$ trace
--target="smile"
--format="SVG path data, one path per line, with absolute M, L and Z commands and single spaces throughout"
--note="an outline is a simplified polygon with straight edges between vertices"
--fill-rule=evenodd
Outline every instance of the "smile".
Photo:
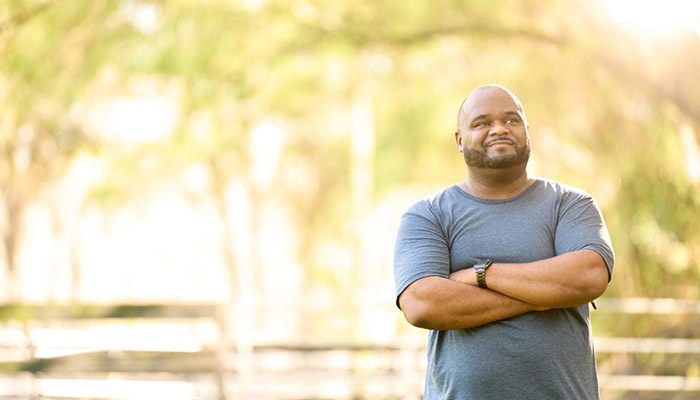
M 511 140 L 505 139 L 500 139 L 502 140 L 498 140 L 490 142 L 487 145 L 487 147 L 502 145 L 513 145 L 513 143 Z

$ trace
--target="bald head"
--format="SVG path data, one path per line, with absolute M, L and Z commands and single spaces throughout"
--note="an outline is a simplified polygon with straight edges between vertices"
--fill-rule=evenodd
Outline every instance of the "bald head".
M 527 123 L 523 106 L 519 99 L 509 90 L 501 85 L 493 84 L 487 84 L 475 88 L 467 97 L 463 102 L 458 113 L 457 128 L 458 133 L 462 131 L 470 119 L 477 117 L 479 105 L 493 97 L 509 97 L 512 101 L 515 107 L 521 114 L 526 125 Z

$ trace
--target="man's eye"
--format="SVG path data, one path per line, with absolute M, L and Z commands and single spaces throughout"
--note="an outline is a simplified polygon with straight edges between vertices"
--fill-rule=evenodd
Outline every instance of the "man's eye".
M 476 127 L 483 127 L 488 126 L 488 122 L 484 121 L 480 122 L 479 121 L 476 125 Z
M 510 124 L 519 122 L 518 121 L 518 120 L 514 118 L 509 118 L 505 120 L 505 123 Z

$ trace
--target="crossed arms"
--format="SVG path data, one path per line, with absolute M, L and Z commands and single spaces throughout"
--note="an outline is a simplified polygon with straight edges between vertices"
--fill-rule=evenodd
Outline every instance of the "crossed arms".
M 593 250 L 581 250 L 534 262 L 517 264 L 493 263 L 486 272 L 487 290 L 476 286 L 476 277 L 473 267 L 451 273 L 449 279 L 437 276 L 430 276 L 419 279 L 410 284 L 399 297 L 399 304 L 408 322 L 417 327 L 436 330 L 465 329 L 479 326 L 532 311 L 541 311 L 553 308 L 564 308 L 585 304 L 599 297 L 606 290 L 609 279 L 607 267 L 601 256 Z

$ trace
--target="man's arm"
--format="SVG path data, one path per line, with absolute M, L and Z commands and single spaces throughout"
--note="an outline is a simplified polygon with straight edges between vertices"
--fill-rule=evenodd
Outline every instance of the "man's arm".
M 609 278 L 608 268 L 602 258 L 597 252 L 590 250 L 581 250 L 560 255 L 555 257 L 534 262 L 518 264 L 494 263 L 486 271 L 486 283 L 491 290 L 516 299 L 543 307 L 558 308 L 564 308 L 585 304 L 599 297 L 606 290 Z M 473 268 L 458 271 L 450 275 L 450 279 L 471 285 L 476 286 L 476 277 Z
M 409 285 L 399 297 L 399 304 L 408 322 L 417 327 L 436 330 L 465 329 L 479 326 L 532 311 L 546 309 L 504 295 L 493 291 L 483 289 L 438 276 L 429 276 L 417 280 Z

